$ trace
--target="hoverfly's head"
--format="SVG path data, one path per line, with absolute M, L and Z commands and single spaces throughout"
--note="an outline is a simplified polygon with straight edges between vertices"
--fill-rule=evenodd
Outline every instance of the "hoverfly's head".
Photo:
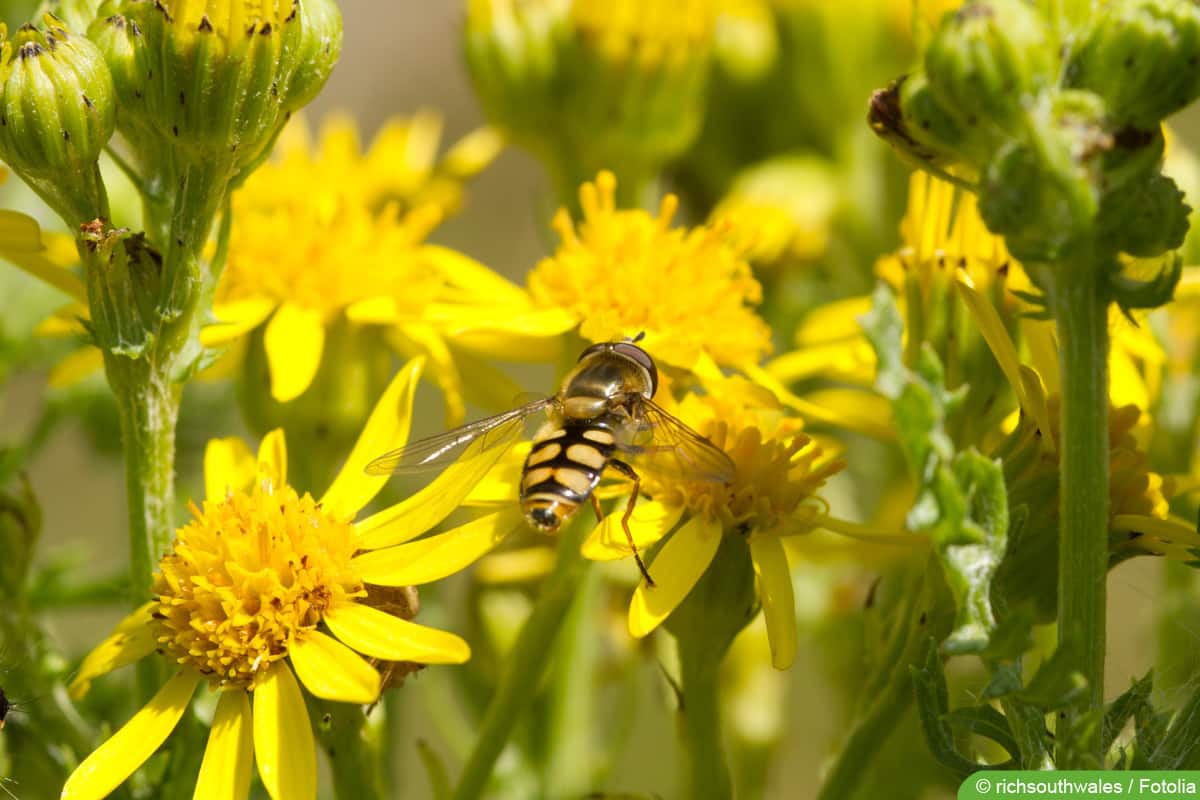
M 635 366 L 644 374 L 647 389 L 645 393 L 647 397 L 653 397 L 657 390 L 658 382 L 658 373 L 655 363 L 649 354 L 636 344 L 644 337 L 644 331 L 635 337 L 616 342 L 606 342 L 593 345 L 585 349 L 579 357 L 578 363 L 582 363 L 588 358 L 601 353 L 610 353 Z

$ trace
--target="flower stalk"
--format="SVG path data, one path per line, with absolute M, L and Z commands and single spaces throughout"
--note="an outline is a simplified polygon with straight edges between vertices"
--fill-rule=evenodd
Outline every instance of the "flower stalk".
M 1084 710 L 1102 708 L 1106 630 L 1106 578 L 1108 566 L 1109 492 L 1108 369 L 1108 303 L 1103 284 L 1103 271 L 1081 263 L 1053 284 L 1052 301 L 1058 326 L 1063 384 L 1061 477 L 1058 594 L 1058 643 L 1067 669 L 1082 675 L 1088 684 L 1084 703 L 1068 711 L 1067 725 Z M 1091 747 L 1081 741 L 1068 751 L 1097 758 L 1097 763 L 1059 764 L 1063 769 L 1099 767 L 1098 739 Z
M 590 529 L 585 515 L 581 514 L 561 532 L 555 568 L 546 579 L 534 609 L 519 633 L 479 729 L 478 737 L 453 793 L 454 800 L 465 800 L 482 797 L 497 760 L 517 723 L 533 702 L 535 694 L 530 688 L 538 685 L 548 665 L 548 656 L 555 651 L 554 645 L 566 621 L 578 589 L 593 565 L 582 556 L 581 546 Z

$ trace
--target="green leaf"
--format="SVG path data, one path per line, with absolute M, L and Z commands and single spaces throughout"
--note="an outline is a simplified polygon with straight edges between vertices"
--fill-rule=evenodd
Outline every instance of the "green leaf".
M 429 743 L 423 739 L 418 739 L 416 743 L 419 757 L 429 779 L 433 800 L 448 800 L 451 796 L 451 784 L 448 772 L 442 760 Z
M 1069 669 L 1069 665 L 1077 663 L 1069 657 L 1066 649 L 1061 646 L 1042 663 L 1025 689 L 1018 694 L 1023 701 L 1047 710 L 1054 710 L 1064 708 L 1070 705 L 1083 695 L 1087 690 L 1086 682 L 1082 675 Z
M 1179 709 L 1162 739 L 1160 745 L 1151 752 L 1151 759 L 1154 769 L 1171 770 L 1191 770 L 1200 769 L 1200 687 L 1197 687 L 1183 706 Z
M 1002 747 L 1015 759 L 1019 759 L 1020 751 L 1006 717 L 992 706 L 984 705 L 954 709 L 943 716 L 951 728 L 961 733 L 979 736 L 992 740 Z
M 922 667 L 910 666 L 919 720 L 928 745 L 935 758 L 954 773 L 960 782 L 975 771 L 986 767 L 962 755 L 957 749 L 952 726 L 945 718 L 948 712 L 948 688 L 937 643 L 934 639 L 930 639 L 925 662 Z
M 1153 683 L 1152 672 L 1148 672 L 1144 677 L 1135 681 L 1130 688 L 1109 704 L 1103 720 L 1101 751 L 1107 753 L 1127 721 L 1139 713 L 1151 712 L 1150 699 Z

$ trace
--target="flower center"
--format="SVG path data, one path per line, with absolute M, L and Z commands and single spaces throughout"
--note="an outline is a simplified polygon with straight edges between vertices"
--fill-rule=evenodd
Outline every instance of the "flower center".
M 793 532 L 800 532 L 811 526 L 811 519 L 828 511 L 827 501 L 815 494 L 828 478 L 845 467 L 843 462 L 829 458 L 819 444 L 798 429 L 796 422 L 772 411 L 738 408 L 734 404 L 713 396 L 699 397 L 691 395 L 680 404 L 680 416 L 730 457 L 736 468 L 735 478 L 729 486 L 711 481 L 693 481 L 647 482 L 648 493 L 669 505 L 683 505 L 692 512 L 721 519 L 724 530 L 774 530 L 786 521 Z
M 173 549 L 162 558 L 153 589 L 160 603 L 154 620 L 161 649 L 182 664 L 189 664 L 216 681 L 250 687 L 269 664 L 286 656 L 291 642 L 317 626 L 327 608 L 348 598 L 362 596 L 365 591 L 350 563 L 357 539 L 351 523 L 328 516 L 308 494 L 300 498 L 292 488 L 273 489 L 267 484 L 249 493 L 232 493 L 221 503 L 205 502 L 202 510 L 192 506 L 193 520 L 178 530 Z
M 538 304 L 566 308 L 581 317 L 581 335 L 593 341 L 610 341 L 645 331 L 656 358 L 689 369 L 703 351 L 723 364 L 754 363 L 770 349 L 770 330 L 751 308 L 762 300 L 762 289 L 736 247 L 731 225 L 717 223 L 687 230 L 669 227 L 678 202 L 672 194 L 665 198 L 657 217 L 640 210 L 615 209 L 615 176 L 606 172 L 580 190 L 584 219 L 576 228 L 565 210 L 559 212 L 553 224 L 563 240 L 554 256 L 543 260 L 530 274 L 529 289 Z
M 441 208 L 429 202 L 406 208 L 379 176 L 381 166 L 362 156 L 353 127 L 335 124 L 326 129 L 318 153 L 311 152 L 302 129 L 293 129 L 277 151 L 281 157 L 261 166 L 233 196 L 233 216 L 228 261 L 218 289 L 218 302 L 265 297 L 320 311 L 328 318 L 359 300 L 390 296 L 403 308 L 418 311 L 434 299 L 443 286 L 437 271 L 427 264 L 418 246 L 443 217 Z

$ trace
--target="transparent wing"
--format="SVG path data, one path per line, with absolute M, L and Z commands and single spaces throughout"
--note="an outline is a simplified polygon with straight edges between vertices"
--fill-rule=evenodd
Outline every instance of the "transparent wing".
M 541 397 L 510 411 L 472 422 L 439 434 L 419 440 L 375 458 L 366 465 L 365 472 L 372 475 L 418 472 L 445 466 L 457 460 L 470 449 L 474 456 L 494 448 L 506 445 L 518 438 L 528 417 L 544 410 L 558 401 L 553 397 Z
M 725 453 L 686 424 L 649 399 L 643 398 L 640 402 L 644 431 L 637 439 L 650 438 L 648 442 L 633 443 L 622 448 L 635 457 L 637 467 L 669 479 L 692 481 L 707 481 L 731 484 L 735 475 L 736 467 Z

